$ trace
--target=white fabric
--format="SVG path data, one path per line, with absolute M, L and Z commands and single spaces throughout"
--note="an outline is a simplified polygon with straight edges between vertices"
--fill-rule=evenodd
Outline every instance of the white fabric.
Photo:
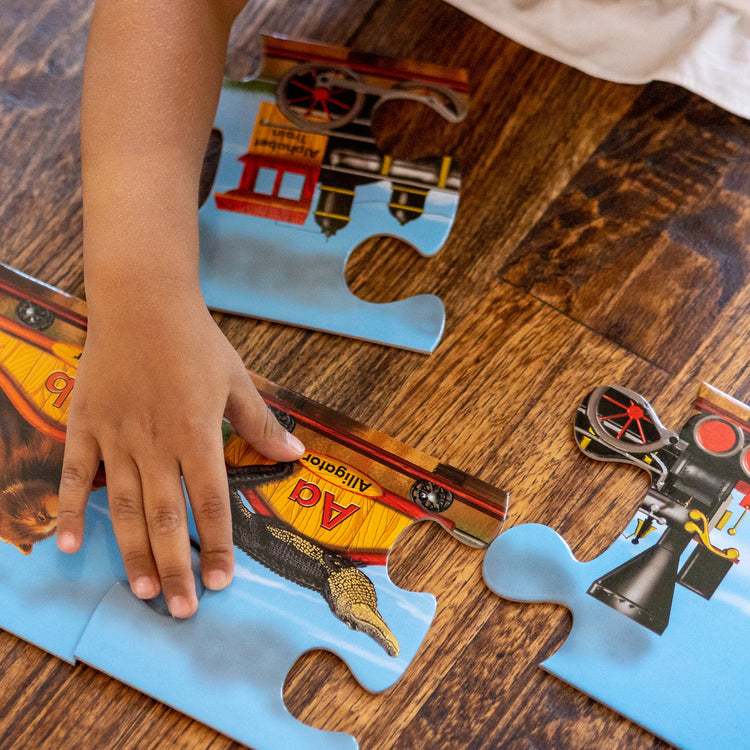
M 750 118 L 750 0 L 448 0 L 452 4 L 519 43 L 597 77 L 624 83 L 644 83 L 655 79 L 676 83 L 741 116 Z

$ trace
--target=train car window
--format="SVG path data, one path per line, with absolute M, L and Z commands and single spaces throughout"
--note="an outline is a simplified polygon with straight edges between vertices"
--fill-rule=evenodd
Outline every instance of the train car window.
M 278 197 L 294 201 L 298 201 L 301 199 L 306 177 L 303 174 L 291 172 L 286 172 L 283 176 L 278 195 Z
M 277 177 L 277 171 L 264 167 L 258 169 L 254 187 L 253 189 L 255 193 L 266 195 L 273 195 L 275 185 Z

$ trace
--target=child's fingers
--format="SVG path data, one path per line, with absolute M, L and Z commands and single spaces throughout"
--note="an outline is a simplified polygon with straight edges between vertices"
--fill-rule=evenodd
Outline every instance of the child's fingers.
M 176 617 L 187 618 L 196 611 L 198 603 L 191 563 L 190 543 L 187 524 L 187 510 L 177 462 L 150 462 L 139 464 L 143 497 L 143 505 L 151 551 L 157 569 L 162 590 L 171 614 Z M 126 552 L 120 544 L 124 556 Z
M 231 394 L 227 404 L 226 416 L 230 421 L 235 431 L 264 456 L 279 461 L 292 461 L 301 457 L 305 449 L 300 440 L 285 430 L 279 423 L 258 393 L 246 372 L 243 381 L 239 383 L 236 391 Z
M 107 495 L 112 524 L 132 591 L 138 598 L 149 599 L 158 595 L 161 589 L 160 579 L 152 553 L 143 502 L 140 474 L 133 459 L 128 455 L 114 451 L 106 454 L 104 458 L 107 481 Z
M 200 548 L 202 579 L 207 588 L 217 590 L 225 588 L 231 581 L 234 569 L 234 550 L 226 471 L 220 434 L 218 429 L 212 439 L 194 447 L 203 449 L 200 454 L 192 453 L 180 463 L 200 541 Z
M 99 464 L 100 454 L 97 443 L 92 436 L 69 432 L 65 448 L 58 499 L 57 544 L 60 550 L 67 553 L 73 553 L 79 550 L 82 544 L 85 524 L 85 511 Z

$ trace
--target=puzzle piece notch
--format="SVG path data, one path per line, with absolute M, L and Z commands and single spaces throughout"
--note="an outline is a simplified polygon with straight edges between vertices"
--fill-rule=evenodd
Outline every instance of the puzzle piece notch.
M 446 322 L 443 304 L 435 295 L 419 295 L 389 303 L 365 302 L 354 295 L 346 284 L 345 269 L 349 255 L 366 237 L 393 235 L 430 257 L 440 249 L 450 230 L 457 206 L 460 178 L 456 163 L 447 155 L 410 161 L 379 153 L 371 129 L 371 116 L 385 102 L 395 98 L 421 102 L 454 123 L 466 116 L 466 74 L 448 68 L 373 57 L 340 48 L 265 37 L 264 69 L 257 80 L 248 84 L 225 83 L 215 122 L 223 140 L 212 198 L 200 209 L 202 289 L 211 308 L 287 323 L 429 353 L 440 340 Z M 211 174 L 209 169 L 201 193 L 205 197 Z

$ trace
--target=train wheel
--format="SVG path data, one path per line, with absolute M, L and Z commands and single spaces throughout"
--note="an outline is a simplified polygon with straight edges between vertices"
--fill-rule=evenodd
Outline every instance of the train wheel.
M 401 90 L 408 91 L 418 101 L 424 103 L 450 122 L 458 122 L 464 119 L 467 113 L 467 106 L 458 94 L 451 88 L 444 86 L 428 84 L 418 81 L 402 81 L 394 86 L 393 90 Z
M 426 480 L 418 480 L 412 486 L 410 492 L 410 498 L 427 511 L 439 513 L 448 509 L 453 501 L 453 496 L 450 491 L 438 485 Z
M 53 323 L 55 319 L 55 315 L 52 311 L 37 304 L 31 301 L 23 300 L 16 306 L 16 316 L 19 321 L 33 330 L 43 331 L 49 328 Z
M 288 413 L 272 405 L 270 409 L 276 419 L 286 431 L 290 432 L 290 433 L 294 431 L 296 425 L 296 421 L 294 417 Z
M 327 66 L 314 63 L 303 63 L 288 70 L 279 80 L 276 91 L 277 104 L 282 113 L 293 123 L 305 130 L 324 133 L 343 126 L 355 119 L 362 109 L 365 95 L 356 88 L 361 79 L 355 72 L 345 67 Z
M 677 435 L 663 426 L 649 403 L 639 394 L 627 388 L 616 386 L 600 386 L 591 393 L 587 408 L 587 416 L 598 438 L 607 446 L 619 452 L 642 454 L 651 452 L 677 441 Z

